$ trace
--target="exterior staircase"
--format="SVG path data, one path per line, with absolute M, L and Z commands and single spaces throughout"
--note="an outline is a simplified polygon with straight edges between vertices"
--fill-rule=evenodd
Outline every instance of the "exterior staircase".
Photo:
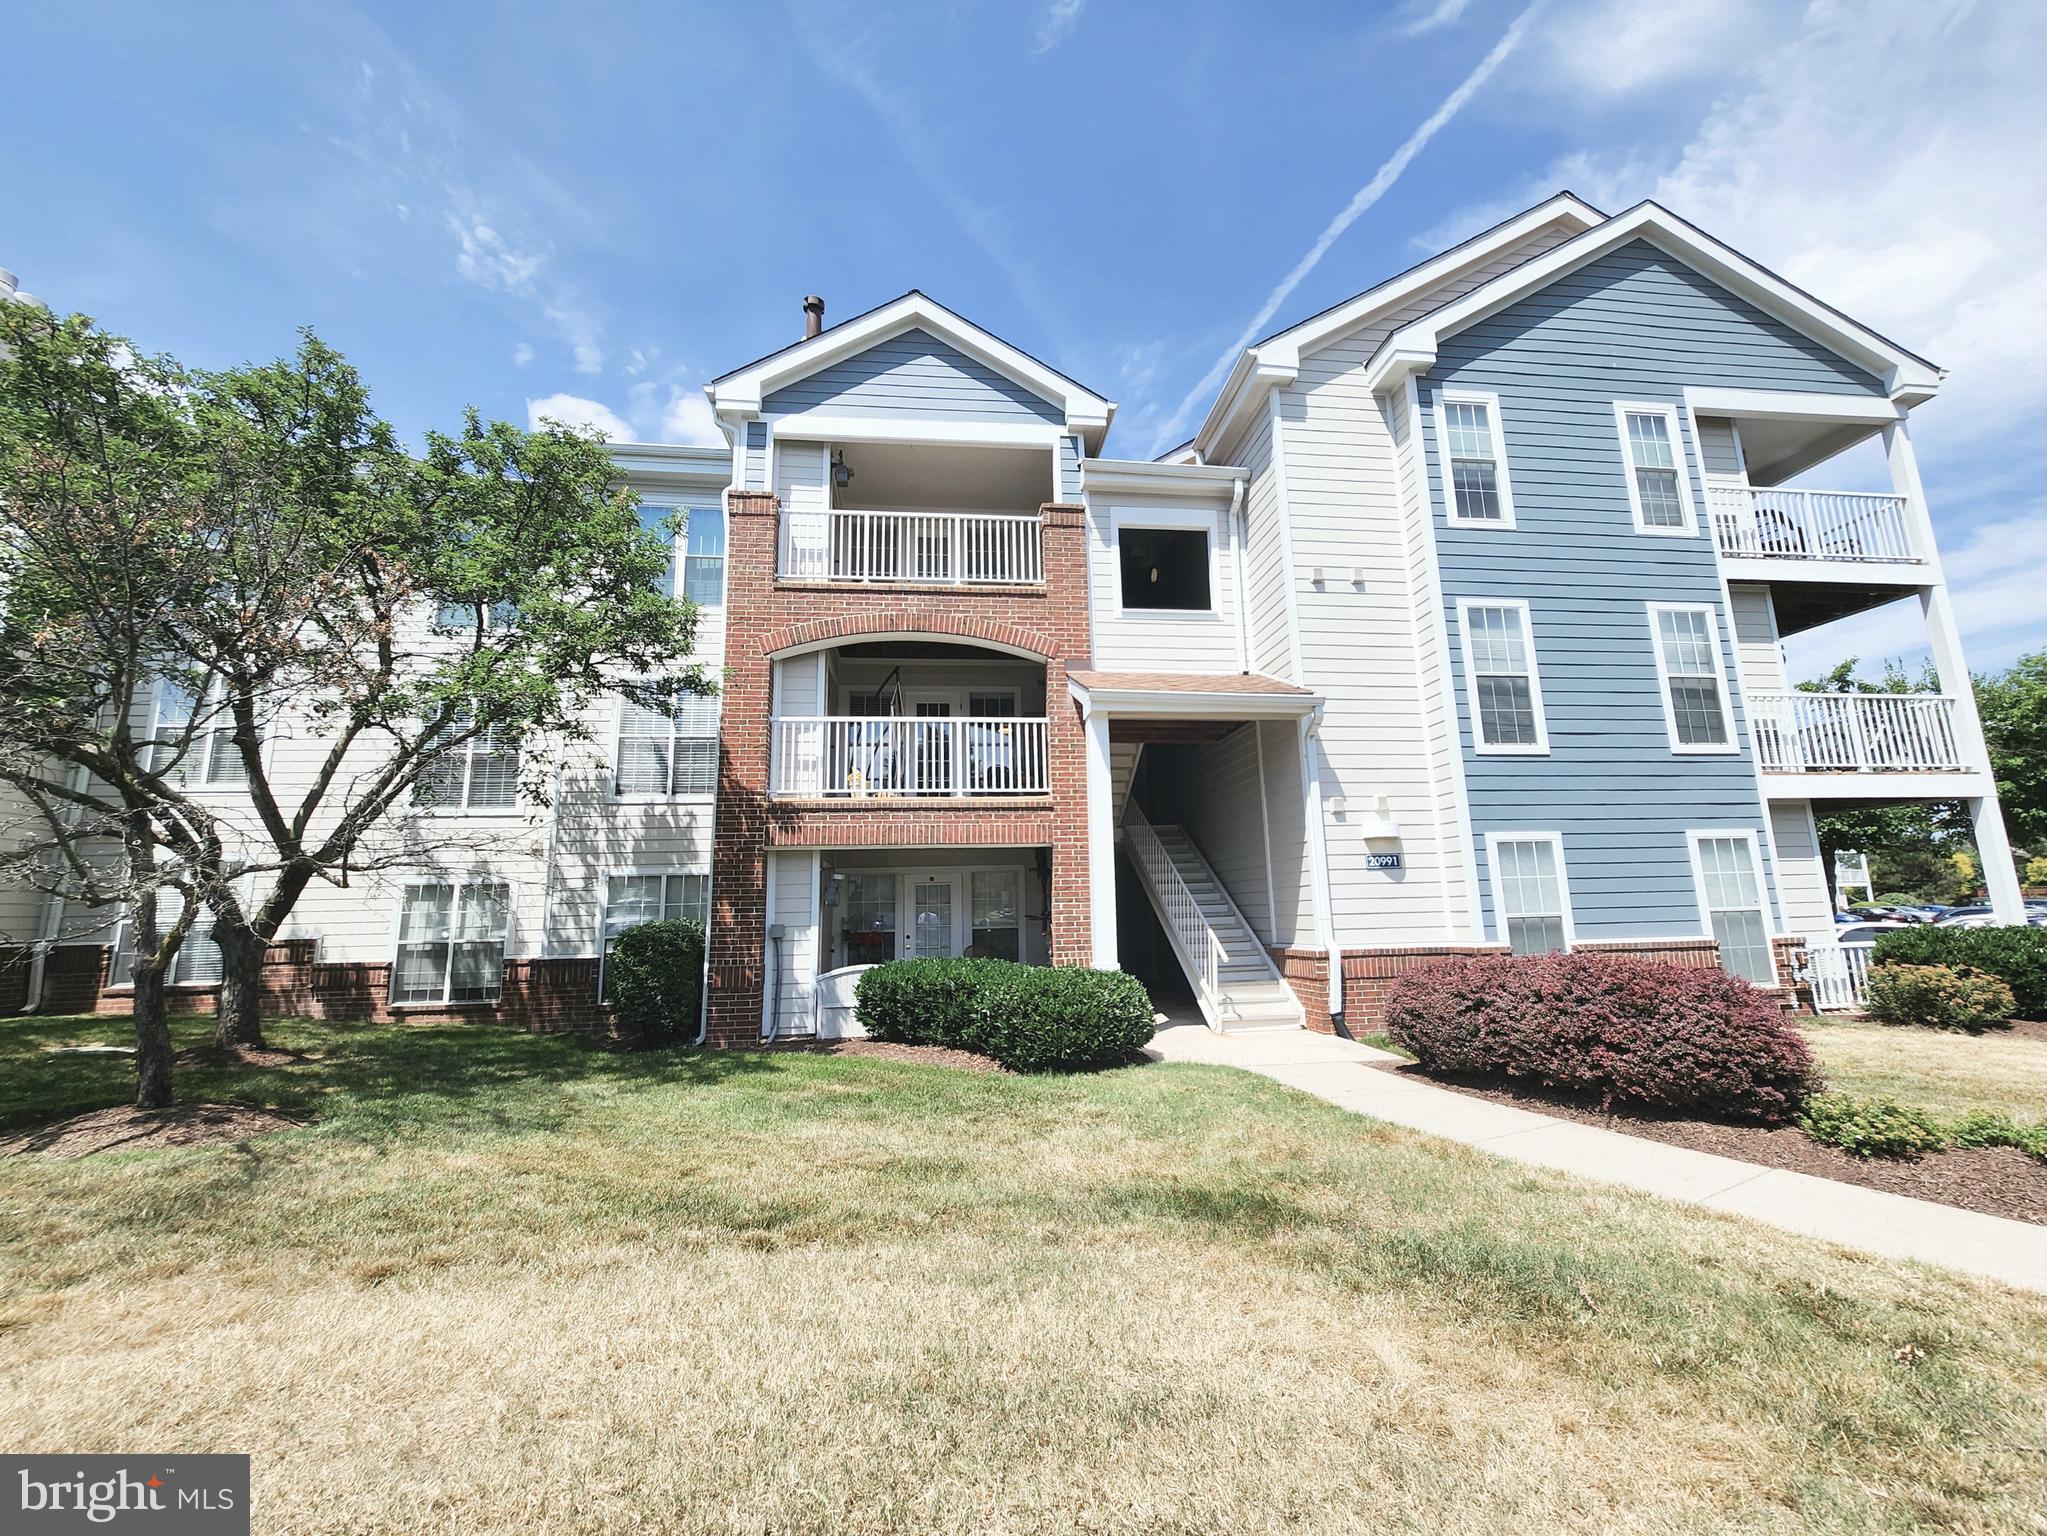
M 1195 993 L 1196 1000 L 1211 1028 L 1223 1031 L 1301 1028 L 1306 1019 L 1302 1008 L 1251 927 L 1197 847 L 1179 825 L 1153 825 L 1134 803 L 1123 812 L 1122 838 L 1129 857 Z

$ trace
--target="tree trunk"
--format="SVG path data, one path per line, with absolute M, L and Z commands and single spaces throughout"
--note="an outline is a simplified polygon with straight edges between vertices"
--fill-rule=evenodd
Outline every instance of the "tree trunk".
M 211 933 L 222 954 L 223 973 L 218 995 L 215 1044 L 219 1048 L 261 1048 L 265 1045 L 261 1017 L 261 970 L 268 943 L 245 925 L 233 925 L 217 917 Z
M 136 1037 L 137 1107 L 148 1109 L 163 1108 L 172 1103 L 172 1047 L 168 1024 L 164 975 L 161 966 L 138 964 L 133 971 L 133 1023 Z

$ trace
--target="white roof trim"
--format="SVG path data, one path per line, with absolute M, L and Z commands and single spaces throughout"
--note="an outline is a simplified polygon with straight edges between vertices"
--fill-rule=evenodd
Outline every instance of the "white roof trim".
M 909 415 L 839 415 L 826 410 L 811 410 L 772 417 L 772 432 L 776 440 L 810 440 L 842 443 L 855 441 L 960 446 L 1051 448 L 1067 430 L 1047 422 L 994 422 L 954 421 Z
M 731 479 L 732 455 L 730 447 L 669 444 L 615 443 L 607 446 L 610 456 L 618 473 L 631 478 L 683 478 L 714 481 L 721 486 Z
M 1189 464 L 1149 461 L 1105 460 L 1092 458 L 1081 461 L 1083 490 L 1137 492 L 1167 495 L 1189 495 L 1228 498 L 1234 484 L 1248 480 L 1249 472 L 1245 468 L 1223 465 Z
M 1835 311 L 1657 204 L 1645 202 L 1530 260 L 1388 337 L 1368 366 L 1369 387 L 1381 392 L 1434 365 L 1441 340 L 1479 321 L 1629 241 L 1642 238 L 1752 302 L 1814 340 L 1876 374 L 1892 401 L 1908 408 L 1932 397 L 1943 376 L 1938 368 Z
M 1448 249 L 1414 268 L 1246 349 L 1238 358 L 1193 441 L 1204 450 L 1214 448 L 1247 403 L 1263 394 L 1263 387 L 1273 384 L 1291 385 L 1298 375 L 1302 358 L 1369 320 L 1374 315 L 1400 306 L 1459 271 L 1484 262 L 1550 224 L 1563 220 L 1589 230 L 1604 220 L 1604 214 L 1567 191 L 1557 195 L 1494 228 Z
M 777 390 L 911 329 L 926 329 L 1015 382 L 1063 408 L 1068 430 L 1083 432 L 1098 441 L 1114 413 L 1114 404 L 1078 385 L 923 294 L 913 292 L 705 386 L 716 412 L 736 419 L 760 415 L 763 399 Z
M 1078 705 L 1105 715 L 1130 715 L 1154 718 L 1216 719 L 1291 718 L 1315 712 L 1326 702 L 1321 695 L 1309 693 L 1267 693 L 1223 690 L 1209 691 L 1092 688 L 1068 677 L 1069 694 Z

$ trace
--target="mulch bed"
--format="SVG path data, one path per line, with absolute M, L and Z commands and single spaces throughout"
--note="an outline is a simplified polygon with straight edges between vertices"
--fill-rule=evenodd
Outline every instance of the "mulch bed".
M 268 1047 L 218 1047 L 209 1045 L 180 1051 L 174 1055 L 176 1065 L 193 1066 L 246 1066 L 269 1067 L 303 1064 L 316 1059 L 303 1053 Z
M 1461 1093 L 1655 1141 L 2003 1217 L 2047 1225 L 2047 1165 L 2014 1148 L 1954 1149 L 1914 1159 L 1863 1158 L 1814 1141 L 1797 1127 L 1767 1127 L 1653 1115 L 1607 1112 L 1592 1104 L 1532 1088 L 1428 1074 L 1412 1063 L 1382 1064 L 1382 1069 L 1419 1076 L 1430 1082 Z
M 778 1043 L 771 1049 L 801 1051 L 813 1054 L 861 1056 L 992 1073 L 1006 1073 L 1009 1069 L 988 1057 L 964 1050 L 946 1047 L 902 1044 L 862 1038 L 824 1041 L 795 1041 Z
M 94 1111 L 40 1127 L 0 1136 L 0 1156 L 43 1156 L 68 1160 L 113 1151 L 245 1142 L 260 1134 L 304 1124 L 302 1119 L 260 1107 L 229 1102 L 179 1104 L 163 1110 L 143 1110 L 130 1105 Z

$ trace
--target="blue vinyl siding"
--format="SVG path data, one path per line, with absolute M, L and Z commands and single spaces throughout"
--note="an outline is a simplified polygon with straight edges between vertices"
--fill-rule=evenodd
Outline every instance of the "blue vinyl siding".
M 768 431 L 766 422 L 752 421 L 746 424 L 745 489 L 758 490 L 767 488 Z
M 1059 468 L 1060 498 L 1064 503 L 1079 504 L 1082 499 L 1079 439 L 1071 436 L 1062 436 L 1059 443 Z
M 872 416 L 900 414 L 972 422 L 1064 424 L 1063 409 L 922 329 L 911 329 L 770 394 L 763 403 L 764 413 L 774 415 L 821 408 L 835 414 Z
M 1767 834 L 1736 677 L 1731 618 L 1725 609 L 1689 418 L 1681 410 L 1686 385 L 1882 395 L 1877 380 L 1643 241 L 1619 249 L 1444 341 L 1420 394 L 1431 421 L 1424 437 L 1451 646 L 1452 671 L 1488 937 L 1499 936 L 1483 836 L 1523 830 L 1560 832 L 1578 939 L 1699 936 L 1705 929 L 1693 882 L 1686 832 L 1706 828 L 1753 829 L 1771 887 Z M 1507 758 L 1473 752 L 1458 598 L 1520 598 L 1528 601 L 1551 753 Z M 1714 611 L 1739 754 L 1681 755 L 1671 751 L 1647 602 L 1705 604 Z M 1442 388 L 1498 395 L 1517 526 L 1510 530 L 1449 526 L 1433 411 Z M 1697 527 L 1691 536 L 1647 536 L 1634 531 L 1614 401 L 1668 401 L 1678 406 L 1681 444 Z

